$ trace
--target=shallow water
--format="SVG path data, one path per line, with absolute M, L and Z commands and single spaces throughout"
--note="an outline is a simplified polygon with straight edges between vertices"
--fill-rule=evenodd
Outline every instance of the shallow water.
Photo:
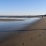
M 0 21 L 0 31 L 11 31 L 16 30 L 14 31 L 19 30 L 23 28 L 30 23 L 32 24 L 33 23 L 40 19 L 41 18 L 16 18 L 19 19 L 24 19 L 24 21 Z
M 12 37 L 16 34 L 17 35 L 18 34 L 17 30 L 21 30 L 22 29 L 28 25 L 33 23 L 40 19 L 41 18 L 26 18 L 24 19 L 23 17 L 24 21 L 0 21 L 0 44 L 6 41 Z M 20 18 L 19 17 L 19 19 L 20 19 Z M 15 31 L 15 32 L 14 33 L 14 31 Z

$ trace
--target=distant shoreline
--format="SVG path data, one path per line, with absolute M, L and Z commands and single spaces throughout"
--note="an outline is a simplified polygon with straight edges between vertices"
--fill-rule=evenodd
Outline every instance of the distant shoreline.
M 19 19 L 0 19 L 0 21 L 23 21 L 25 20 Z
M 24 21 L 25 19 L 29 19 L 27 18 L 2 18 L 4 17 L 0 18 L 0 21 Z M 36 18 L 40 18 L 38 17 L 33 17 Z

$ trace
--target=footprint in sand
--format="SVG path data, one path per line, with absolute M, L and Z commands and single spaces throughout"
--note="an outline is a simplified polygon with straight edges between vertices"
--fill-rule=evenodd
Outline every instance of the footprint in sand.
M 32 38 L 31 39 L 32 41 Z
M 43 33 L 44 33 L 44 32 L 43 31 Z
M 25 44 L 23 43 L 22 43 L 23 45 Z
M 39 36 L 41 36 L 40 34 Z

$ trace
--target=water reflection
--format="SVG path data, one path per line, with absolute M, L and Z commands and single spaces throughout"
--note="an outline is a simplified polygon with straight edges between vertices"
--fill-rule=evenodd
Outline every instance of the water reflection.
M 23 21 L 0 21 L 0 31 L 11 31 L 16 30 L 14 31 L 22 29 L 23 28 L 30 23 L 33 24 L 31 23 L 35 22 L 41 18 L 24 18 L 26 19 L 22 18 L 23 19 L 25 20 Z M 19 19 L 18 17 L 17 19 Z M 21 19 L 21 18 L 20 17 L 20 19 Z
M 0 44 L 6 41 L 11 38 L 15 35 L 16 36 L 18 34 L 20 33 L 16 30 L 20 30 L 26 26 L 31 23 L 31 24 L 35 22 L 41 18 L 26 18 L 24 19 L 23 17 L 24 21 L 0 21 Z M 15 31 L 15 32 L 14 33 L 14 31 Z

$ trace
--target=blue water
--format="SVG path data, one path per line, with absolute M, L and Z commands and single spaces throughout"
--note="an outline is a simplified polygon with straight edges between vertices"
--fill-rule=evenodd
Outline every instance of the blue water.
M 17 30 L 20 30 L 24 28 L 29 24 L 35 23 L 37 21 L 41 19 L 39 18 L 24 18 L 23 17 L 24 21 L 0 21 L 0 43 L 4 41 L 2 40 L 6 41 L 4 40 L 12 37 L 16 34 L 17 35 L 18 34 Z M 15 29 L 15 33 L 14 31 Z M 17 17 L 17 19 L 18 19 L 18 18 Z M 20 18 L 19 17 L 19 19 L 20 19 Z M 8 32 L 7 33 L 7 31 L 8 31 Z M 10 32 L 9 33 L 9 31 L 10 31 Z M 14 32 L 11 32 L 12 31 Z
M 19 30 L 20 30 L 26 26 L 31 23 L 31 24 L 39 20 L 41 18 L 25 18 L 25 20 L 23 21 L 0 21 L 0 31 L 11 31 L 16 30 L 14 31 Z M 23 19 L 24 19 L 24 18 L 23 17 Z

